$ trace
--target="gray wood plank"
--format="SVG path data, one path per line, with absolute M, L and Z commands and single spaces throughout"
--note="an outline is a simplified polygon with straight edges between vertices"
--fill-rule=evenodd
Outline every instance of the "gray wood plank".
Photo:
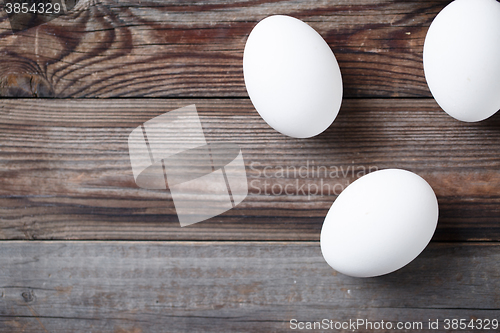
M 336 273 L 324 262 L 317 242 L 169 242 L 5 241 L 0 243 L 0 332 L 239 332 L 290 332 L 290 320 L 319 321 L 325 318 L 337 321 L 361 319 L 396 323 L 400 321 L 421 322 L 449 319 L 500 318 L 500 243 L 474 243 L 457 244 L 433 243 L 413 262 L 394 273 L 381 277 L 365 279 L 353 278 Z
M 104 98 L 117 97 L 246 97 L 242 69 L 243 50 L 247 36 L 258 21 L 272 14 L 286 14 L 302 19 L 318 31 L 332 48 L 338 58 L 344 79 L 345 97 L 430 97 L 423 73 L 422 54 L 424 38 L 431 21 L 449 0 L 405 1 L 377 0 L 298 1 L 244 0 L 190 1 L 168 0 L 123 1 L 111 0 L 80 0 L 80 4 L 69 14 L 32 29 L 12 34 L 5 11 L 0 11 L 0 96 Z
M 317 137 L 303 140 L 288 138 L 271 129 L 258 115 L 249 100 L 230 99 L 180 100 L 156 100 L 129 99 L 121 100 L 0 100 L 0 239 L 73 239 L 216 240 L 319 240 L 319 233 L 324 217 L 340 190 L 370 168 L 404 168 L 418 173 L 430 183 L 439 198 L 440 218 L 435 240 L 500 240 L 500 115 L 474 125 L 453 120 L 440 109 L 433 100 L 391 99 L 371 99 L 345 100 L 338 118 L 326 132 Z M 208 221 L 183 228 L 179 226 L 173 203 L 169 191 L 139 189 L 133 180 L 126 139 L 132 130 L 153 117 L 189 104 L 196 103 L 208 142 L 234 142 L 242 148 L 250 184 L 250 193 L 246 200 L 234 209 Z M 314 187 L 322 182 L 330 186 L 316 196 Z M 272 191 L 272 186 L 288 186 L 288 193 Z M 328 174 L 314 172 L 320 167 L 328 167 Z M 289 173 L 279 174 L 279 167 L 288 168 Z M 311 186 L 311 191 L 299 189 L 302 185 Z M 293 173 L 301 168 L 309 173 Z

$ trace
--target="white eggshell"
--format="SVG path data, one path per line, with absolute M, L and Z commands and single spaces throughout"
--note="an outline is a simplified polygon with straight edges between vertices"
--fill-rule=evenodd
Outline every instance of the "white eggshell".
M 340 109 L 342 98 L 342 80 L 340 70 L 336 59 L 332 51 L 325 41 L 315 30 L 305 23 L 297 19 L 288 16 L 276 15 L 267 18 L 258 23 L 249 36 L 244 50 L 243 67 L 245 83 L 249 95 L 254 106 L 261 116 L 271 127 L 284 134 L 292 137 L 301 138 L 311 137 L 320 134 L 329 127 L 336 117 Z
M 433 21 L 428 31 L 424 45 L 423 57 L 425 76 L 431 92 L 441 108 L 454 118 L 462 121 L 473 122 L 482 120 L 491 116 L 500 109 L 500 3 L 495 0 L 456 0 L 443 9 Z
M 431 240 L 437 225 L 438 215 L 438 205 L 436 197 L 430 185 L 419 176 L 408 171 L 396 169 L 387 169 L 368 174 L 355 181 L 341 193 L 331 207 L 325 219 L 321 232 L 320 242 L 322 254 L 329 265 L 337 271 L 347 275 L 358 277 L 371 277 L 390 273 L 406 265 L 419 255 Z

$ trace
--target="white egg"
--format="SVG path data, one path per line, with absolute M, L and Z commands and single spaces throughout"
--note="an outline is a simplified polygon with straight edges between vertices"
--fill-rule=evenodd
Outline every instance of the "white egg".
M 260 115 L 271 127 L 284 134 L 292 137 L 301 138 L 311 137 L 320 134 L 329 127 L 336 117 L 339 111 L 342 99 L 342 80 L 340 70 L 336 59 L 332 51 L 325 41 L 315 30 L 305 23 L 295 18 L 281 15 L 275 15 L 267 18 L 258 23 L 249 36 L 244 50 L 243 65 L 244 77 L 247 90 L 253 104 Z
M 479 121 L 490 117 L 500 109 L 500 3 L 495 0 L 456 0 L 443 9 L 436 17 L 429 28 L 424 44 L 423 59 L 425 75 L 430 90 L 437 102 L 443 110 L 456 119 L 469 122 Z
M 419 176 L 408 171 L 396 169 L 387 169 L 368 174 L 355 181 L 341 193 L 331 207 L 325 219 L 321 232 L 320 242 L 322 254 L 329 265 L 337 271 L 347 275 L 358 277 L 370 277 L 382 275 L 392 272 L 406 265 L 419 255 L 431 240 L 437 225 L 438 215 L 438 203 L 434 192 L 428 183 Z

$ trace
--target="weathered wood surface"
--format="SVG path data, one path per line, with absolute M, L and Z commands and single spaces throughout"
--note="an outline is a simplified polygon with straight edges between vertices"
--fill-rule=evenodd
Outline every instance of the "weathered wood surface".
M 0 333 L 35 332 L 163 333 L 168 332 L 290 332 L 289 320 L 312 321 L 361 319 L 390 322 L 427 322 L 444 319 L 500 319 L 500 114 L 478 124 L 458 123 L 441 111 L 431 97 L 423 75 L 422 52 L 424 37 L 431 20 L 450 0 L 416 1 L 364 0 L 315 1 L 243 0 L 186 1 L 164 0 L 82 0 L 74 11 L 41 26 L 13 34 L 5 13 L 0 7 L 0 97 L 46 97 L 90 99 L 0 99 L 0 240 L 0 271 Z M 418 173 L 430 183 L 439 198 L 440 218 L 434 241 L 414 262 L 391 275 L 370 279 L 356 279 L 337 274 L 324 262 L 317 242 L 324 217 L 339 191 L 367 171 L 388 168 L 404 168 Z M 288 14 L 306 21 L 324 37 L 338 58 L 343 77 L 345 99 L 340 115 L 330 129 L 318 137 L 305 140 L 288 138 L 270 129 L 256 113 L 247 97 L 242 74 L 242 56 L 247 35 L 258 21 L 271 14 Z M 234 142 L 242 148 L 250 184 L 250 195 L 238 207 L 214 219 L 180 229 L 170 192 L 139 189 L 133 180 L 126 139 L 133 129 L 155 116 L 191 104 L 197 104 L 208 142 Z M 308 171 L 303 174 L 280 174 L 280 167 Z M 332 190 L 314 194 L 315 185 L 328 184 Z M 158 97 L 168 98 L 94 100 L 93 98 Z M 287 196 L 279 190 L 289 184 Z
M 318 321 L 325 318 L 337 321 L 361 318 L 372 321 L 420 321 L 452 319 L 493 318 L 500 319 L 500 247 L 498 243 L 487 245 L 433 243 L 412 263 L 390 275 L 368 279 L 351 278 L 334 272 L 322 258 L 318 242 L 83 242 L 48 241 L 17 242 L 0 242 L 0 332 L 131 332 L 289 332 L 289 320 Z
M 400 168 L 411 170 L 425 178 L 435 190 L 440 204 L 440 219 L 434 240 L 458 241 L 473 240 L 500 241 L 500 116 L 495 116 L 484 122 L 472 124 L 455 121 L 438 108 L 433 100 L 369 99 L 346 100 L 336 121 L 326 132 L 317 137 L 304 140 L 288 138 L 271 129 L 259 116 L 248 100 L 233 99 L 205 100 L 1 100 L 0 105 L 0 239 L 83 239 L 204 240 L 319 240 L 319 232 L 325 215 L 338 193 L 361 174 L 375 169 Z M 233 210 L 211 220 L 184 228 L 180 228 L 169 191 L 138 189 L 133 178 L 128 154 L 127 139 L 132 130 L 153 117 L 186 105 L 197 104 L 208 142 L 234 142 L 242 148 L 250 189 L 248 198 Z M 315 186 L 331 185 L 317 194 Z M 280 167 L 289 170 L 289 175 L 280 173 Z M 282 189 L 289 184 L 287 196 Z
M 143 1 L 81 0 L 75 9 L 68 14 L 36 28 L 13 34 L 4 10 L 0 19 L 0 95 L 24 97 L 198 97 L 247 96 L 242 76 L 242 57 L 246 38 L 255 24 L 271 14 L 286 14 L 305 20 L 324 37 L 337 56 L 342 72 L 346 97 L 431 97 L 423 75 L 422 54 L 424 38 L 431 21 L 449 0 L 421 1 L 357 0 L 321 1 L 313 0 L 301 1 L 229 0 L 201 1 L 149 0 Z

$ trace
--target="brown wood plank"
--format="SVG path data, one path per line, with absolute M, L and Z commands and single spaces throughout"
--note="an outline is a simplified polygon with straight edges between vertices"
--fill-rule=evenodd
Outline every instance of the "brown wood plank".
M 440 332 L 444 332 L 444 319 L 500 319 L 500 244 L 454 244 L 434 243 L 409 265 L 389 275 L 365 279 L 347 277 L 332 270 L 323 259 L 317 242 L 95 242 L 9 241 L 0 243 L 0 332 L 149 332 L 290 332 L 290 320 L 320 321 L 325 318 L 336 321 L 363 319 L 375 322 L 416 322 L 441 321 Z M 349 329 L 332 331 L 353 332 Z M 459 330 L 464 333 L 478 330 Z M 374 331 L 359 329 L 358 332 Z M 405 330 L 412 333 L 420 330 Z
M 242 76 L 242 57 L 246 37 L 258 21 L 272 14 L 287 14 L 301 19 L 308 23 L 324 37 L 338 58 L 344 81 L 345 97 L 430 97 L 423 74 L 422 55 L 423 42 L 430 22 L 449 1 L 445 0 L 422 1 L 356 0 L 323 1 L 229 0 L 203 1 L 149 0 L 143 1 L 81 0 L 79 6 L 69 14 L 32 29 L 13 34 L 4 10 L 0 19 L 0 96 L 30 97 L 35 96 L 80 97 L 200 97 L 247 96 Z
M 28 100 L 0 100 L 0 239 L 72 239 L 217 240 L 318 240 L 324 217 L 339 191 L 369 169 L 402 168 L 418 173 L 430 183 L 439 198 L 440 216 L 435 240 L 457 241 L 476 240 L 500 240 L 500 115 L 483 122 L 472 124 L 457 122 L 440 110 L 433 100 L 373 99 L 346 100 L 336 121 L 324 134 L 311 139 L 295 139 L 284 136 L 268 127 L 253 108 L 249 100 L 232 99 L 206 100 Z M 208 142 L 234 142 L 242 148 L 246 166 L 250 193 L 246 200 L 234 209 L 210 220 L 183 228 L 179 226 L 173 202 L 168 191 L 139 189 L 135 184 L 128 155 L 127 138 L 133 129 L 155 116 L 195 102 L 197 106 Z M 316 194 L 315 186 L 331 186 Z M 280 173 L 280 166 L 290 172 Z M 288 185 L 288 196 L 282 190 Z

